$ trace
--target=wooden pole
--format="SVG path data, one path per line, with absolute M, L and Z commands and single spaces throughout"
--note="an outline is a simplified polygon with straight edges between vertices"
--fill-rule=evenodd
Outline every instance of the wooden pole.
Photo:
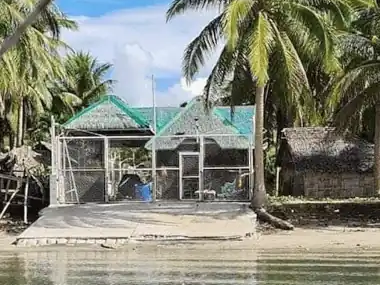
M 279 181 L 281 168 L 280 167 L 276 167 L 276 183 L 275 194 L 276 198 L 279 194 Z
M 29 184 L 29 176 L 27 176 L 27 178 L 25 188 L 24 206 L 24 223 L 27 224 L 28 224 L 28 200 Z

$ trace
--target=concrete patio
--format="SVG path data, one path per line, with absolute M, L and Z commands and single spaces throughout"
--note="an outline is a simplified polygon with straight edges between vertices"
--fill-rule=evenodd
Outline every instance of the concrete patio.
M 80 243 L 101 244 L 105 243 L 118 244 L 123 244 L 133 240 L 137 241 L 150 240 L 237 240 L 252 236 L 255 230 L 256 215 L 248 208 L 247 203 L 229 203 L 225 202 L 211 203 L 181 202 L 164 202 L 150 203 L 128 202 L 129 203 L 106 204 L 89 204 L 55 207 L 50 207 L 42 211 L 41 217 L 20 235 L 16 239 L 16 245 L 72 244 Z

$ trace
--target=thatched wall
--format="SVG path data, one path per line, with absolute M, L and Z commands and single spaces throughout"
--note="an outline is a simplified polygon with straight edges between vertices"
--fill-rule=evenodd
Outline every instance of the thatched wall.
M 304 178 L 302 173 L 297 173 L 291 168 L 283 168 L 280 173 L 280 192 L 282 195 L 289 196 L 294 196 L 298 197 L 301 196 L 305 196 Z
M 373 170 L 374 160 L 374 146 L 366 141 L 358 138 L 340 135 L 335 129 L 318 127 L 308 128 L 292 128 L 283 130 L 283 136 L 279 153 L 279 160 L 277 165 L 281 167 L 280 180 L 280 193 L 284 195 L 303 196 L 313 198 L 341 198 L 374 196 Z
M 301 196 L 309 198 L 344 198 L 367 197 L 371 197 L 375 194 L 373 173 L 337 173 L 307 172 L 296 172 L 291 169 L 282 169 L 281 182 L 281 195 L 289 195 L 297 197 Z
M 304 174 L 304 191 L 306 197 L 319 198 L 329 197 L 332 198 L 343 198 L 366 197 L 370 197 L 375 194 L 373 173 L 342 173 L 338 174 L 324 173 L 316 173 L 310 172 Z

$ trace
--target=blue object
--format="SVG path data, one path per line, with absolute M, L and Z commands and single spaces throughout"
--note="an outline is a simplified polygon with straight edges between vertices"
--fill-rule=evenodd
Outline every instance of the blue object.
M 136 199 L 142 201 L 148 202 L 152 201 L 151 188 L 151 183 L 146 183 L 148 184 L 136 184 L 135 187 L 135 191 Z

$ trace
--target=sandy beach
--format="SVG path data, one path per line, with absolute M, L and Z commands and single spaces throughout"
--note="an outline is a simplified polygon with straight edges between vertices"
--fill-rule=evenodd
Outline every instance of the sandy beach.
M 269 233 L 265 232 L 258 233 L 253 237 L 240 241 L 222 241 L 218 242 L 214 241 L 180 242 L 176 241 L 158 242 L 130 242 L 123 247 L 133 249 L 153 246 L 197 248 L 201 247 L 214 248 L 214 247 L 226 249 L 240 249 L 275 250 L 290 250 L 302 251 L 325 250 L 331 249 L 335 251 L 340 249 L 345 250 L 349 249 L 362 250 L 369 250 L 380 251 L 380 229 L 376 228 L 350 228 L 339 226 L 334 227 L 314 228 L 313 229 L 297 228 L 293 231 L 278 231 Z M 14 251 L 37 250 L 43 248 L 44 250 L 58 248 L 58 246 L 52 246 L 28 248 L 20 248 L 11 244 L 16 238 L 5 233 L 0 233 L 0 246 L 2 251 Z M 94 248 L 94 246 L 80 245 L 82 246 L 66 246 L 67 250 L 82 248 Z
M 318 249 L 345 249 L 349 248 L 370 249 L 380 249 L 380 229 L 376 228 L 349 228 L 340 226 L 332 227 L 309 229 L 297 228 L 293 231 L 288 232 L 282 231 L 270 234 L 258 234 L 256 244 L 257 247 L 261 249 L 303 249 L 307 250 Z

